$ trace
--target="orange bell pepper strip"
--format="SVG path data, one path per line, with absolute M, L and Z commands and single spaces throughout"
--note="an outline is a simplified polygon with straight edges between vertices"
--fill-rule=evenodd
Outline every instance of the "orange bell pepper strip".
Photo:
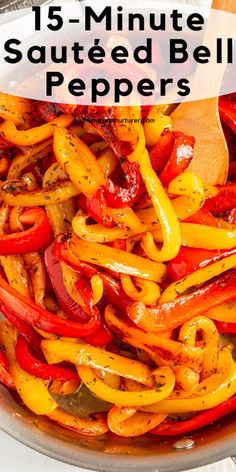
M 173 301 L 161 304 L 157 306 L 148 308 L 141 302 L 135 303 L 131 306 L 127 308 L 127 312 L 130 319 L 141 328 L 147 331 L 159 332 L 169 329 L 175 329 L 193 317 L 203 314 L 208 310 L 214 307 L 236 298 L 236 271 L 234 270 L 205 286 L 190 294 L 181 296 Z

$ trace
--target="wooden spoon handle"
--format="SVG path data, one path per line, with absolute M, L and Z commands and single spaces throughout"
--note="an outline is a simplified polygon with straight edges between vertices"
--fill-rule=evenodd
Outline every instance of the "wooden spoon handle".
M 227 12 L 236 14 L 236 0 L 213 0 L 212 4 L 212 8 L 220 10 Z

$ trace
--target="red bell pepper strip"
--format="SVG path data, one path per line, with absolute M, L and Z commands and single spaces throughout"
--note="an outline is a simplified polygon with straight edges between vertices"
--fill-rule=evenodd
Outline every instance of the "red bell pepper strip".
M 27 341 L 34 349 L 39 355 L 42 355 L 41 346 L 41 338 L 39 334 L 26 322 L 22 319 L 15 315 L 13 311 L 9 306 L 8 309 L 5 313 L 4 315 L 8 320 L 9 321 L 14 325 L 17 330 Z
M 136 162 L 123 161 L 121 164 L 126 180 L 126 184 L 124 188 L 117 185 L 113 183 L 110 178 L 108 182 L 108 186 L 105 190 L 105 197 L 108 205 L 113 208 L 122 208 L 133 205 L 137 199 L 139 195 L 140 185 L 141 180 L 139 168 L 139 164 Z
M 162 171 L 166 165 L 171 154 L 174 144 L 175 140 L 174 133 L 169 131 L 164 131 L 161 136 L 158 142 L 149 152 L 151 163 L 154 170 L 158 173 Z
M 117 137 L 116 128 L 115 118 L 114 107 L 97 106 L 77 106 L 75 113 L 79 120 L 91 122 L 92 126 L 97 130 L 100 135 L 111 147 L 118 158 L 123 158 L 129 155 L 132 151 L 132 147 L 130 143 L 122 141 Z
M 236 161 L 231 161 L 229 164 L 229 173 L 228 178 L 229 180 L 234 182 L 235 180 L 236 182 Z
M 66 290 L 63 279 L 62 271 L 60 265 L 60 264 L 53 254 L 53 247 L 52 245 L 46 249 L 44 256 L 45 263 L 47 270 L 52 286 L 57 298 L 59 304 L 66 314 L 70 320 L 75 321 L 82 322 L 87 322 L 89 318 L 89 314 L 84 311 L 80 305 L 75 302 L 69 295 Z
M 30 346 L 27 342 L 24 337 L 20 335 L 17 340 L 15 352 L 17 361 L 21 368 L 28 373 L 44 380 L 60 380 L 64 381 L 73 380 L 79 380 L 79 377 L 77 373 L 67 368 L 51 365 L 41 361 L 34 356 L 30 348 Z
M 203 208 L 184 221 L 197 224 L 207 225 L 205 226 L 219 227 L 219 224 L 217 220 L 207 209 Z
M 231 398 L 223 403 L 215 407 L 208 410 L 202 412 L 198 414 L 192 418 L 185 421 L 166 421 L 161 424 L 149 432 L 149 433 L 160 436 L 173 436 L 185 434 L 203 427 L 208 425 L 233 412 L 236 410 L 236 395 Z
M 27 225 L 32 225 L 30 228 L 18 233 L 14 233 L 0 236 L 0 255 L 7 255 L 26 254 L 30 252 L 34 252 L 39 250 L 47 246 L 51 243 L 53 237 L 52 232 L 46 212 L 41 208 L 31 208 L 24 211 L 19 218 L 20 222 Z
M 181 247 L 181 248 L 177 256 L 168 263 L 167 268 L 167 272 L 170 278 L 174 281 L 180 280 L 200 268 L 205 267 L 214 262 L 220 261 L 226 257 L 236 254 L 236 247 L 229 250 L 209 250 L 185 247 Z
M 125 309 L 127 306 L 132 304 L 132 299 L 126 295 L 119 281 L 115 279 L 106 273 L 102 271 L 100 271 L 92 265 L 79 260 L 74 256 L 69 247 L 67 239 L 61 240 L 57 239 L 54 243 L 53 248 L 53 254 L 58 260 L 66 263 L 75 270 L 83 271 L 86 276 L 90 278 L 94 275 L 98 274 L 101 278 L 103 282 L 105 290 L 105 295 L 109 302 L 121 309 Z
M 94 346 L 104 347 L 114 339 L 114 337 L 110 330 L 105 324 L 101 324 L 101 325 L 95 333 L 89 336 L 83 337 L 84 341 Z
M 185 322 L 194 317 L 202 315 L 210 309 L 236 298 L 236 270 L 233 270 L 209 284 L 198 289 L 191 294 L 180 296 L 173 301 L 161 304 L 154 307 L 147 308 L 142 302 L 135 303 L 130 307 L 127 308 L 127 313 L 130 319 L 142 328 L 154 331 L 170 329 L 174 329 L 180 326 Z
M 66 290 L 64 285 L 62 273 L 60 266 L 60 264 L 53 254 L 51 245 L 45 252 L 45 263 L 50 279 L 58 301 L 61 307 L 67 315 L 70 320 L 83 322 L 87 322 L 89 318 L 89 314 L 84 311 L 80 305 L 75 302 L 69 295 Z M 96 346 L 103 346 L 107 344 L 113 337 L 113 336 L 105 325 L 101 324 L 98 328 L 92 335 L 86 336 L 83 339 L 87 342 Z M 91 302 L 89 299 L 89 304 L 91 307 Z M 82 293 L 83 298 L 85 293 Z
M 234 93 L 233 95 L 223 96 L 219 98 L 219 110 L 220 116 L 222 121 L 230 127 L 234 134 L 235 132 L 236 134 L 236 97 Z
M 160 179 L 163 185 L 167 187 L 172 180 L 180 174 L 185 171 L 188 166 L 193 158 L 195 139 L 194 137 L 185 135 L 181 132 L 174 132 L 175 139 L 173 148 L 169 159 L 165 167 L 160 175 Z
M 7 359 L 2 351 L 0 349 L 0 382 L 4 385 L 8 387 L 8 388 L 15 389 L 14 381 L 13 377 L 9 371 L 9 368 Z
M 105 188 L 100 188 L 96 193 L 96 194 L 93 198 L 89 199 L 84 195 L 80 194 L 78 198 L 78 204 L 80 208 L 91 216 L 97 223 L 101 224 L 106 227 L 110 228 L 114 226 L 114 224 L 111 216 L 107 215 L 106 209 L 107 203 L 105 197 Z
M 217 187 L 218 193 L 217 195 L 211 198 L 207 199 L 203 207 L 212 213 L 213 213 L 217 215 L 223 213 L 236 207 L 236 183 L 229 183 L 225 185 L 221 185 Z
M 236 321 L 235 323 L 231 322 L 228 322 L 214 321 L 218 330 L 220 334 L 224 334 L 228 333 L 229 334 L 236 334 Z
M 93 315 L 87 323 L 80 323 L 61 318 L 45 310 L 12 288 L 0 276 L 0 309 L 5 317 L 9 312 L 13 313 L 17 316 L 30 324 L 31 326 L 39 328 L 47 332 L 56 334 L 60 336 L 72 337 L 76 338 L 85 336 L 91 334 L 97 330 L 100 325 L 100 315 L 98 310 L 94 311 Z
M 228 216 L 228 222 L 231 224 L 236 224 L 236 208 L 235 208 L 232 210 L 231 211 Z

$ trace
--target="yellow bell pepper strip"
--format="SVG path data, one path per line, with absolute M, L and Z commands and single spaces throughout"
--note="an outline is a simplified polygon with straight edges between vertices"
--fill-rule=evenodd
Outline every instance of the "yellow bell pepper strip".
M 82 239 L 86 241 L 101 243 L 109 242 L 114 241 L 118 239 L 125 239 L 131 236 L 136 234 L 135 232 L 131 232 L 124 229 L 118 226 L 111 228 L 107 228 L 100 224 L 87 225 L 85 221 L 89 218 L 88 214 L 87 216 L 81 215 L 81 211 L 79 211 L 73 220 L 72 225 L 74 231 L 77 236 Z
M 93 292 L 93 302 L 95 306 L 101 299 L 103 295 L 104 289 L 103 282 L 101 278 L 98 274 L 92 276 L 90 281 L 92 290 Z
M 97 160 L 102 170 L 105 177 L 107 177 L 113 173 L 113 172 L 116 168 L 118 164 L 118 162 L 117 158 L 114 153 L 110 148 L 107 148 L 99 153 Z M 90 148 L 92 151 L 91 147 Z
M 54 235 L 55 236 L 61 233 L 66 233 L 71 232 L 71 224 L 73 219 L 75 215 L 75 206 L 72 198 L 54 205 L 45 205 L 47 213 Z M 47 189 L 50 185 L 57 184 L 58 180 L 61 181 L 61 179 L 67 178 L 66 174 L 62 171 L 58 165 L 54 163 L 47 170 L 44 175 L 43 182 L 43 188 Z
M 155 307 L 148 308 L 141 302 L 137 302 L 127 308 L 127 313 L 130 319 L 141 328 L 147 331 L 159 332 L 168 329 L 174 329 L 181 325 L 193 317 L 201 315 L 207 312 L 209 309 L 236 298 L 235 287 L 236 289 L 236 271 L 234 270 L 190 294 L 181 296 L 171 302 L 160 304 Z
M 47 414 L 47 418 L 65 428 L 76 432 L 85 436 L 97 436 L 105 434 L 108 430 L 107 422 L 106 417 L 103 413 L 97 414 L 93 414 L 93 419 L 82 419 L 76 416 L 76 417 L 58 408 L 51 412 L 52 413 Z
M 37 161 L 46 157 L 49 157 L 52 152 L 52 139 L 48 139 L 32 147 L 27 149 L 26 153 L 19 154 L 12 160 L 10 168 L 8 172 L 8 180 L 14 180 L 19 179 L 24 168 L 28 166 L 37 162 Z
M 24 262 L 23 256 L 17 255 L 13 256 L 0 256 L 0 263 L 3 268 L 9 284 L 12 288 L 16 290 L 23 295 L 30 299 L 32 298 L 29 282 L 28 276 Z
M 105 384 L 99 377 L 94 370 L 88 367 L 81 365 L 77 367 L 80 378 L 91 392 L 99 398 L 112 403 L 118 406 L 135 407 L 143 406 L 158 402 L 167 397 L 172 393 L 175 382 L 175 377 L 171 369 L 164 367 L 160 367 L 156 375 L 156 387 L 141 392 L 137 390 L 136 392 L 130 392 L 114 389 Z
M 101 348 L 94 347 L 80 342 L 67 342 L 59 340 L 43 340 L 41 346 L 48 363 L 58 363 L 65 360 L 77 365 L 82 365 L 96 369 L 103 370 L 112 374 L 115 374 L 125 378 L 130 378 L 149 387 L 153 387 L 154 381 L 150 370 L 146 365 L 141 363 L 141 362 L 126 358 L 116 354 L 114 354 Z
M 120 278 L 122 286 L 126 294 L 131 298 L 135 300 L 139 300 L 148 305 L 153 305 L 157 302 L 160 297 L 161 293 L 159 285 L 154 282 L 144 280 L 137 277 L 135 279 L 135 283 L 133 283 L 132 279 L 129 275 L 121 274 Z M 142 290 L 137 289 L 136 285 L 141 289 Z
M 208 389 L 207 393 L 203 393 L 206 391 L 206 381 L 210 381 L 207 379 L 200 383 L 198 388 L 195 389 L 193 393 L 186 398 L 169 398 L 143 409 L 146 411 L 158 413 L 169 414 L 188 413 L 190 408 L 192 412 L 206 410 L 210 408 L 213 408 L 231 398 L 236 392 L 236 370 L 235 363 L 232 359 L 231 353 L 222 351 L 220 354 L 221 358 L 225 365 L 224 373 L 213 374 L 217 381 L 213 383 L 213 388 Z
M 40 306 L 44 308 L 44 300 L 46 289 L 46 273 L 45 268 L 41 254 L 38 252 L 32 252 L 24 255 L 24 260 L 30 276 L 32 288 L 34 296 L 35 303 Z
M 166 269 L 164 264 L 153 262 L 139 256 L 137 256 L 131 253 L 127 254 L 127 252 L 109 247 L 98 243 L 93 243 L 81 240 L 73 234 L 69 242 L 69 246 L 73 253 L 80 260 L 101 266 L 112 270 L 150 280 L 157 282 L 160 282 L 164 277 Z
M 70 181 L 62 181 L 57 186 L 47 187 L 42 190 L 38 190 L 29 192 L 26 186 L 22 185 L 22 181 L 7 181 L 3 183 L 0 189 L 0 195 L 5 203 L 11 206 L 23 206 L 27 207 L 36 206 L 53 205 L 67 200 L 79 194 L 77 187 Z
M 156 414 L 152 414 L 138 411 L 134 408 L 121 408 L 114 406 L 109 410 L 107 419 L 108 423 L 109 430 L 115 434 L 119 436 L 126 437 L 135 437 L 146 433 L 153 428 L 157 426 L 164 421 L 167 415 Z
M 11 120 L 16 126 L 20 126 L 22 130 L 23 129 L 27 129 L 32 127 L 33 103 L 31 100 L 24 98 L 11 95 L 1 92 L 0 95 L 0 117 L 4 120 Z
M 152 244 L 152 251 L 147 255 L 156 261 L 166 261 L 175 257 L 180 249 L 181 241 L 178 219 L 169 199 L 156 174 L 151 166 L 150 160 L 147 151 L 139 158 L 140 171 L 149 195 L 152 201 L 158 220 L 159 220 L 163 236 L 163 246 L 160 251 L 156 247 L 155 243 Z M 146 241 L 153 237 L 151 234 L 147 233 L 143 238 L 142 245 L 146 249 Z
M 229 323 L 236 323 L 236 300 L 233 300 L 229 302 L 213 308 L 209 310 L 205 313 L 205 316 L 217 321 Z
M 178 176 L 170 182 L 168 189 L 168 193 L 176 195 L 182 195 L 182 197 L 174 199 L 172 202 L 173 207 L 179 219 L 183 220 L 193 215 L 204 205 L 205 199 L 205 192 L 203 184 L 200 178 L 195 174 L 191 172 L 186 171 Z
M 81 192 L 90 198 L 94 196 L 100 187 L 107 183 L 102 170 L 96 158 L 85 143 L 73 135 L 63 128 L 57 128 L 55 132 L 53 146 L 55 155 L 59 164 L 68 174 L 71 180 L 78 189 Z
M 109 327 L 114 332 L 122 339 L 129 344 L 139 349 L 146 351 L 152 357 L 154 353 L 158 353 L 159 359 L 163 358 L 167 359 L 166 365 L 169 365 L 168 361 L 174 362 L 176 364 L 184 364 L 199 370 L 199 368 L 202 364 L 204 355 L 204 351 L 202 348 L 193 346 L 187 346 L 180 342 L 172 340 L 167 338 L 168 332 L 163 332 L 159 335 L 151 332 L 146 332 L 138 328 L 129 325 L 115 315 L 115 310 L 110 304 L 106 308 L 104 316 Z
M 192 369 L 186 366 L 181 365 L 176 367 L 175 366 L 174 372 L 175 370 L 175 375 L 176 383 L 185 391 L 190 392 L 192 391 L 198 386 L 200 378 L 200 374 Z
M 180 295 L 186 291 L 190 288 L 204 283 L 213 278 L 220 275 L 236 266 L 236 255 L 231 255 L 233 256 L 225 257 L 223 260 L 215 262 L 203 268 L 197 270 L 191 274 L 171 284 L 165 289 L 160 298 L 159 301 L 160 304 L 169 302 L 174 300 Z
M 131 142 L 132 144 L 136 144 L 138 139 L 138 136 L 136 131 L 134 127 L 130 126 L 131 120 L 131 116 L 130 112 L 131 110 L 129 106 L 118 106 L 114 107 L 114 114 L 116 131 L 115 133 L 119 140 L 124 141 Z
M 198 414 L 191 418 L 186 420 L 180 421 L 166 421 L 156 428 L 149 433 L 160 436 L 175 436 L 189 433 L 196 430 L 208 425 L 212 425 L 212 423 L 234 412 L 236 408 L 236 396 L 233 397 L 219 405 L 215 407 Z
M 147 145 L 151 147 L 155 146 L 158 142 L 164 130 L 168 129 L 171 131 L 173 128 L 173 123 L 171 117 L 167 115 L 162 114 L 159 106 L 153 105 L 149 113 L 146 121 L 145 121 L 143 126 Z
M 28 130 L 18 130 L 13 122 L 9 120 L 7 120 L 0 125 L 0 134 L 8 141 L 17 146 L 31 146 L 39 143 L 53 136 L 56 129 L 58 126 L 67 127 L 74 121 L 74 117 L 67 115 L 62 115 L 57 118 L 49 123 L 44 124 L 38 127 L 32 128 Z
M 22 370 L 16 360 L 15 355 L 15 347 L 17 339 L 17 333 L 14 327 L 13 327 L 6 322 L 1 323 L 0 337 L 0 341 L 4 348 L 4 351 L 8 359 L 10 370 L 13 376 L 15 386 L 18 393 L 23 402 L 30 410 L 39 415 L 46 415 L 52 412 L 57 406 L 57 405 L 49 393 L 46 385 L 44 381 L 29 374 Z
M 208 226 L 198 224 L 181 222 L 180 225 L 181 239 L 182 245 L 195 248 L 212 250 L 219 249 L 231 249 L 236 246 L 236 231 L 220 228 L 216 228 Z M 153 235 L 156 242 L 163 242 L 163 237 L 160 229 L 156 229 L 153 231 Z
M 8 158 L 8 155 L 3 156 L 5 155 L 2 153 L 1 152 L 2 157 L 0 159 L 0 179 L 4 179 L 5 180 L 8 173 L 9 169 L 11 165 L 11 160 L 9 156 Z
M 196 344 L 196 338 L 198 333 L 200 333 L 202 341 L 205 347 L 204 357 L 201 374 L 201 379 L 208 377 L 216 371 L 219 353 L 220 341 L 219 335 L 217 331 L 216 327 L 212 320 L 202 316 L 200 317 L 196 317 L 185 323 L 182 326 L 179 333 L 179 340 L 186 345 L 194 347 Z
M 107 208 L 107 215 L 110 216 L 115 223 L 123 228 L 127 231 L 129 230 L 131 235 L 132 235 L 132 231 L 133 232 L 137 234 L 142 233 L 146 231 L 146 227 L 140 220 L 134 211 L 130 208 L 126 207 L 127 208 L 117 208 L 119 209 L 111 208 Z

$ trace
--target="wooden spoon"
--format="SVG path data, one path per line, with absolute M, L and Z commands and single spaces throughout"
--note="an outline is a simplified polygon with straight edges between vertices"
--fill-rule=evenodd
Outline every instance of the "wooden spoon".
M 218 106 L 218 97 L 208 99 L 183 103 L 178 106 L 171 116 L 173 120 L 175 130 L 178 130 L 190 135 L 194 136 L 196 140 L 194 156 L 193 160 L 188 169 L 198 174 L 202 179 L 204 183 L 214 184 L 221 184 L 225 182 L 228 174 L 229 158 L 228 147 L 224 135 L 220 120 Z M 212 8 L 219 9 L 226 12 L 236 13 L 236 0 L 214 0 L 212 4 Z M 218 73 L 216 79 L 219 92 L 225 68 L 224 63 L 218 67 Z M 208 34 L 208 44 L 210 39 L 210 28 L 205 33 L 205 41 Z

